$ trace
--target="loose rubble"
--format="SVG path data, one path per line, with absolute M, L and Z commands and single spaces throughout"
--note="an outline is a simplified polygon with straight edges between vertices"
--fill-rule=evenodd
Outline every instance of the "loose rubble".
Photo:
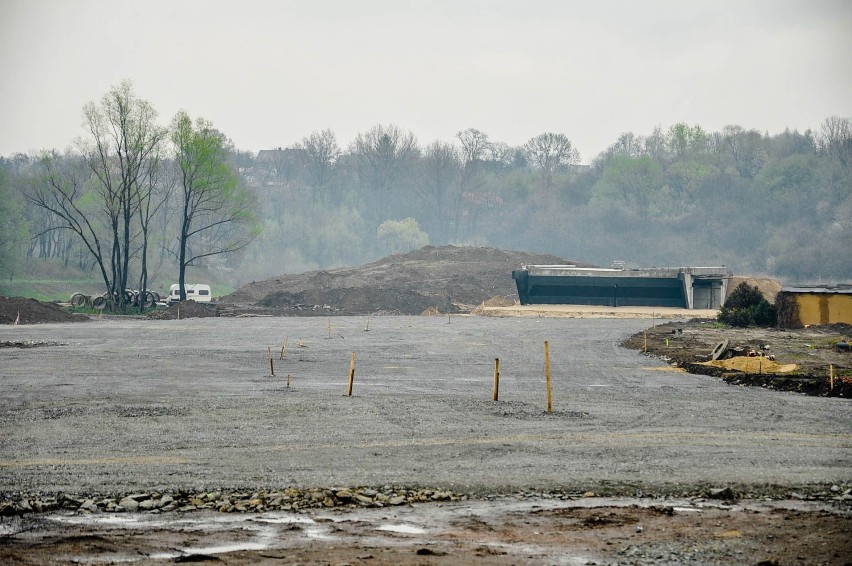
M 280 511 L 302 512 L 313 509 L 345 507 L 379 507 L 408 505 L 419 503 L 467 500 L 468 495 L 440 489 L 418 488 L 407 488 L 388 486 L 380 489 L 362 488 L 322 488 L 244 491 L 217 490 L 196 492 L 162 493 L 157 492 L 128 494 L 120 496 L 61 494 L 39 494 L 13 493 L 0 496 L 0 516 L 8 516 L 64 510 L 82 513 L 165 512 L 187 512 L 207 510 L 229 513 Z
M 771 486 L 734 487 L 730 486 L 695 486 L 689 489 L 677 486 L 661 487 L 652 493 L 623 486 L 600 487 L 595 490 L 530 490 L 515 492 L 462 493 L 436 488 L 389 486 L 377 487 L 287 488 L 283 489 L 186 491 L 171 493 L 143 492 L 122 495 L 14 493 L 0 494 L 0 517 L 59 511 L 69 511 L 81 513 L 170 512 L 217 511 L 223 513 L 254 513 L 274 511 L 305 512 L 321 509 L 367 507 L 376 508 L 432 503 L 511 498 L 528 499 L 570 499 L 604 497 L 680 497 L 696 502 L 711 500 L 733 501 L 744 500 L 791 500 L 831 502 L 852 510 L 852 484 L 803 485 L 794 489 Z

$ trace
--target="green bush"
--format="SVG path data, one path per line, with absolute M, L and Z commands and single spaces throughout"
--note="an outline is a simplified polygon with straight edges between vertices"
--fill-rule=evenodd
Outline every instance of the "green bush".
M 759 326 L 774 326 L 777 321 L 777 313 L 775 307 L 767 301 L 757 287 L 751 286 L 743 281 L 728 297 L 718 316 L 719 321 L 736 327 Z

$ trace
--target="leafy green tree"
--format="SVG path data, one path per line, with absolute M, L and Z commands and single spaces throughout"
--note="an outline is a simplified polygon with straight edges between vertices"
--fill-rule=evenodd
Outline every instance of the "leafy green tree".
M 706 150 L 708 142 L 708 138 L 706 133 L 700 126 L 696 125 L 691 127 L 684 123 L 679 123 L 674 125 L 670 128 L 666 137 L 667 147 L 670 153 L 677 160 L 681 160 L 695 153 L 700 153 Z
M 214 129 L 211 123 L 200 118 L 194 124 L 186 112 L 180 111 L 173 120 L 171 134 L 176 153 L 175 162 L 177 167 L 180 208 L 176 255 L 179 269 L 180 300 L 186 300 L 185 282 L 186 268 L 212 256 L 233 253 L 246 247 L 255 237 L 254 199 L 252 194 L 240 184 L 235 170 L 229 162 L 229 142 L 222 133 Z
M 421 231 L 420 226 L 414 218 L 407 218 L 400 220 L 387 220 L 380 225 L 377 230 L 377 237 L 385 253 L 391 254 L 405 252 L 421 248 L 429 243 L 428 235 Z
M 619 208 L 627 207 L 637 211 L 647 211 L 649 205 L 654 194 L 663 184 L 663 171 L 659 164 L 650 157 L 644 156 L 635 158 L 618 156 L 612 159 L 602 173 L 594 188 L 593 201 L 597 206 L 604 208 L 614 207 Z

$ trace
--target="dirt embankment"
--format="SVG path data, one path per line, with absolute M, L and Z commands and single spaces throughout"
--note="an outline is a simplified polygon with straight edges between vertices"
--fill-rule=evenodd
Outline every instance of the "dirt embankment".
M 750 328 L 722 328 L 710 319 L 668 323 L 655 326 L 628 339 L 623 345 L 661 358 L 690 373 L 720 377 L 728 383 L 756 386 L 821 396 L 852 397 L 852 353 L 847 349 L 838 348 L 836 344 L 848 341 L 852 336 L 852 326 L 843 324 L 810 327 L 806 329 Z M 718 361 L 711 360 L 713 351 L 726 342 Z
M 84 322 L 89 320 L 87 316 L 75 315 L 58 305 L 21 297 L 0 297 L 0 324 L 29 324 L 59 322 Z
M 232 294 L 222 298 L 220 302 L 242 311 L 252 310 L 280 315 L 346 315 L 391 314 L 415 315 L 434 309 L 441 313 L 469 312 L 473 308 L 494 297 L 516 296 L 517 292 L 510 272 L 528 264 L 560 264 L 589 265 L 569 261 L 555 256 L 502 250 L 484 247 L 427 246 L 409 253 L 393 255 L 362 266 L 281 276 L 245 285 Z

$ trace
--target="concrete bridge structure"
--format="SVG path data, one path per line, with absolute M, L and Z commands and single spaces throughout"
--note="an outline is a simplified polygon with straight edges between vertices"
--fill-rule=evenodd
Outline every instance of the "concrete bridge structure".
M 618 268 L 584 268 L 567 265 L 530 265 L 511 272 L 516 284 L 521 304 L 565 304 L 617 306 L 652 306 L 694 309 L 720 309 L 725 299 L 728 282 L 732 274 L 726 267 L 692 267 L 636 269 Z

